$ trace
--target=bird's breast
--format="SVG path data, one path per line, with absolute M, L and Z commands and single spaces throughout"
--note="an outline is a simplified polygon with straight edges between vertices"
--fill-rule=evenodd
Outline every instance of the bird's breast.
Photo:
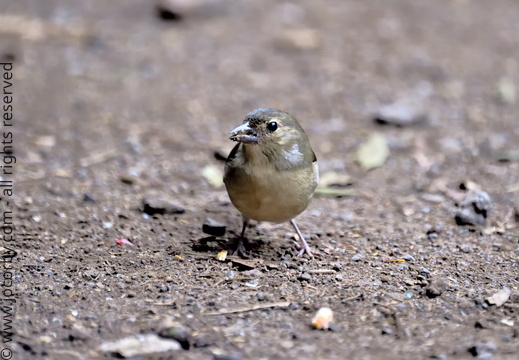
M 233 205 L 248 218 L 259 221 L 266 221 L 279 223 L 291 220 L 305 210 L 311 199 L 318 181 L 318 175 L 317 162 L 292 169 L 277 170 L 275 166 L 268 162 L 258 163 L 250 163 L 246 162 L 234 167 L 232 162 L 226 166 L 224 181 Z

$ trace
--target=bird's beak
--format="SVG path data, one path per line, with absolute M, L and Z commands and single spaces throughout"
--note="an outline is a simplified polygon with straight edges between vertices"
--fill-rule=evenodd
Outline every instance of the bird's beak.
M 231 130 L 228 134 L 230 135 L 230 139 L 234 141 L 245 143 L 257 143 L 259 139 L 257 133 L 250 127 L 248 123 L 243 123 L 243 124 Z

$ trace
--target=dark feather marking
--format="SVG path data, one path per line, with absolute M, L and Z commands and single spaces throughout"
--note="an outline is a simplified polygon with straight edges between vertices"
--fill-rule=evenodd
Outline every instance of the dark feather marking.
M 237 144 L 232 150 L 229 155 L 226 161 L 227 163 L 232 161 L 236 156 L 238 152 L 238 150 L 241 144 Z

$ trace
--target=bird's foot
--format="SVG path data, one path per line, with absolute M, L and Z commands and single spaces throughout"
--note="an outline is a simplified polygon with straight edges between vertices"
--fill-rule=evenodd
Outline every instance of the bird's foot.
M 314 254 L 316 256 L 321 256 L 323 255 L 316 250 L 315 251 L 310 248 L 305 239 L 294 220 L 293 218 L 290 222 L 296 232 L 297 236 L 299 239 L 300 243 L 294 242 L 299 251 L 298 256 L 297 254 L 298 257 L 303 256 L 306 252 L 310 258 L 314 258 Z
M 318 251 L 311 248 L 303 238 L 301 244 L 295 241 L 293 241 L 299 251 L 297 255 L 299 257 L 303 256 L 305 253 L 311 258 L 315 258 L 313 257 L 318 256 L 319 257 L 323 255 Z
M 250 256 L 249 252 L 246 249 L 244 243 L 244 239 L 242 238 L 240 238 L 236 247 L 233 253 L 234 256 L 238 256 L 244 258 L 249 258 Z

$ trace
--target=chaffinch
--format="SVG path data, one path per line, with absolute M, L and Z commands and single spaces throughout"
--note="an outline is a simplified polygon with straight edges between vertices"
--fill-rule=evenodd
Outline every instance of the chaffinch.
M 247 256 L 243 242 L 245 231 L 250 219 L 278 223 L 290 221 L 300 240 L 300 244 L 296 244 L 299 250 L 298 257 L 306 253 L 311 257 L 315 255 L 305 240 L 294 219 L 308 207 L 319 180 L 318 164 L 306 133 L 295 118 L 287 112 L 269 108 L 259 108 L 247 114 L 243 123 L 229 132 L 231 140 L 238 142 L 227 158 L 224 175 L 224 182 L 232 203 L 243 214 L 243 228 L 235 254 Z

